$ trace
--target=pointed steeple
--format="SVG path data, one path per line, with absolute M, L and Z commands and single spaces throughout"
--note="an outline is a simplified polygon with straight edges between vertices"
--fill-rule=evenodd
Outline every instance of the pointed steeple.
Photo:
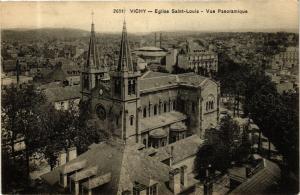
M 92 68 L 100 68 L 100 63 L 98 51 L 96 44 L 95 27 L 94 23 L 93 18 L 92 18 L 91 31 L 91 33 L 89 45 L 88 55 L 87 62 L 86 66 Z M 92 16 L 93 17 L 93 13 L 92 11 Z
M 134 72 L 134 69 L 131 54 L 128 42 L 127 35 L 126 24 L 125 19 L 124 19 L 122 35 L 120 47 L 119 57 L 118 64 L 118 71 L 125 71 Z

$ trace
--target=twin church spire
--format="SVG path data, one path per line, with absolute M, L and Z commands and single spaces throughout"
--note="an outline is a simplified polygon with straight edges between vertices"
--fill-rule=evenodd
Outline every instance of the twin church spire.
M 134 68 L 131 55 L 130 49 L 128 41 L 127 36 L 126 22 L 124 18 L 123 27 L 123 29 L 122 34 L 120 48 L 118 64 L 117 70 L 120 71 L 126 71 L 133 72 L 135 71 Z
M 88 54 L 87 63 L 86 65 L 89 67 L 96 68 L 100 68 L 100 67 L 105 65 L 101 64 L 100 65 L 100 60 L 98 51 L 95 33 L 95 27 L 93 22 L 92 21 L 91 28 L 91 34 L 89 44 Z
M 126 72 L 124 71 L 132 72 L 136 71 L 134 66 L 133 63 L 130 49 L 127 36 L 126 22 L 124 18 L 124 20 L 120 46 L 118 64 L 117 65 L 117 71 Z M 91 34 L 89 44 L 88 54 L 86 66 L 92 68 L 101 69 L 105 67 L 105 64 L 101 63 L 96 41 L 95 28 L 93 16 L 94 13 L 92 11 L 92 15 Z

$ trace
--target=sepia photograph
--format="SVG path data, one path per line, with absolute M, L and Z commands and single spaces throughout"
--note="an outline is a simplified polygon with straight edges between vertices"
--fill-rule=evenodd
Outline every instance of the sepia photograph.
M 159 1 L 38 1 L 2 1 L 0 5 L 1 71 L 1 194 L 150 195 L 174 195 L 299 194 L 299 0 L 235 0 Z

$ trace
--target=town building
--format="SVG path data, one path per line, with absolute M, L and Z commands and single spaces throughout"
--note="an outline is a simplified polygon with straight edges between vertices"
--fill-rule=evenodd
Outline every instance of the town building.
M 147 46 L 136 49 L 132 52 L 134 58 L 136 55 L 137 59 L 141 59 L 144 61 L 138 60 L 134 60 L 134 64 L 136 62 L 138 66 L 142 68 L 146 67 L 150 70 L 155 71 L 159 71 L 166 70 L 166 56 L 168 51 L 166 49 L 162 48 L 162 33 L 160 33 L 160 37 L 158 41 L 157 37 L 155 32 L 154 45 L 155 46 Z M 157 42 L 159 42 L 159 46 L 157 46 Z M 146 66 L 144 65 L 145 63 L 146 65 Z
M 231 191 L 227 194 L 261 194 L 265 193 L 269 194 L 273 191 L 275 186 L 275 190 L 281 177 L 281 171 L 278 165 L 271 161 L 263 158 L 256 154 L 255 153 L 252 157 L 251 161 L 244 165 L 239 167 L 235 167 L 229 170 L 230 186 Z
M 194 72 L 201 75 L 210 76 L 214 76 L 218 71 L 218 57 L 217 53 L 208 50 L 204 47 L 190 40 L 186 42 L 186 46 L 180 50 L 177 59 L 178 60 L 177 64 L 180 68 L 193 70 Z
M 299 51 L 297 47 L 287 47 L 285 52 L 281 52 L 278 54 L 274 55 L 271 63 L 272 67 L 272 69 L 282 70 L 285 69 L 293 69 L 296 71 L 298 71 L 299 57 Z
M 294 47 L 288 47 L 285 52 L 282 52 L 274 56 L 271 62 L 271 69 L 267 69 L 265 70 L 265 74 L 270 77 L 272 81 L 276 84 L 277 91 L 281 94 L 285 92 L 294 92 L 298 91 L 298 86 L 299 80 L 298 75 L 299 69 L 298 71 L 299 65 L 299 52 L 298 48 Z
M 80 86 L 78 85 L 75 85 L 71 86 L 63 86 L 49 87 L 45 89 L 42 90 L 45 95 L 46 98 L 48 103 L 52 105 L 53 105 L 56 110 L 67 110 L 71 108 L 73 106 L 74 109 L 78 109 L 81 97 L 80 90 Z
M 165 59 L 167 51 L 161 48 L 152 46 L 147 46 L 149 47 L 142 47 L 137 49 L 133 51 L 133 54 L 138 56 L 138 57 L 142 59 L 147 63 L 147 67 L 152 70 L 155 71 L 159 70 L 158 69 L 158 67 L 165 67 Z
M 93 70 L 94 63 L 89 64 L 82 73 L 83 87 L 82 95 L 84 100 L 89 100 L 91 107 L 91 121 L 100 129 L 111 134 L 112 138 L 99 144 L 91 145 L 88 151 L 75 158 L 63 152 L 59 155 L 60 166 L 52 171 L 42 176 L 43 180 L 59 193 L 70 192 L 78 194 L 178 194 L 195 186 L 199 182 L 195 177 L 195 160 L 198 149 L 205 143 L 203 137 L 206 129 L 216 127 L 218 123 L 220 90 L 219 83 L 205 77 L 192 73 L 176 75 L 149 71 L 142 75 L 137 66 L 133 63 L 127 37 L 126 24 L 124 20 L 119 56 L 118 66 L 110 72 L 110 82 L 97 81 L 99 71 L 92 71 L 86 72 L 85 70 Z M 93 24 L 91 39 L 93 39 Z M 91 53 L 96 55 L 95 51 Z

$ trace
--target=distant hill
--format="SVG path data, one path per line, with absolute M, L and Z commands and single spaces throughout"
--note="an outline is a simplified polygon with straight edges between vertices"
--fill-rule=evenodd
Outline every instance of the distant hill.
M 49 39 L 61 39 L 59 40 L 65 39 L 69 39 L 85 37 L 89 36 L 90 32 L 88 31 L 78 29 L 66 28 L 51 28 L 31 29 L 21 29 L 17 28 L 19 29 L 5 29 L 1 31 L 2 36 L 2 40 L 9 40 L 7 41 L 14 40 L 39 40 L 44 39 L 42 40 Z

